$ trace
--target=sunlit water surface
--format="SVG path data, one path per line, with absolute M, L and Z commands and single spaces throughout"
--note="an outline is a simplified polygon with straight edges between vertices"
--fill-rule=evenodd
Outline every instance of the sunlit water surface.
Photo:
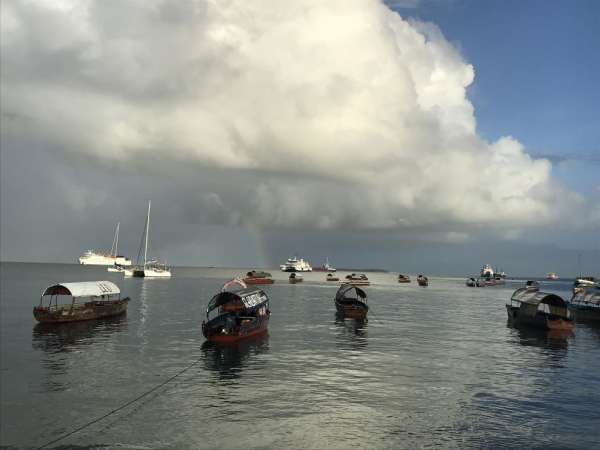
M 195 362 L 186 372 L 145 398 L 52 446 L 174 448 L 527 448 L 600 448 L 600 328 L 582 324 L 568 338 L 507 327 L 505 303 L 520 282 L 509 282 L 505 286 L 479 289 L 465 287 L 462 279 L 432 278 L 429 288 L 396 284 L 394 274 L 368 274 L 374 285 L 367 287 L 370 309 L 368 323 L 336 319 L 333 299 L 337 286 L 324 282 L 324 273 L 307 274 L 303 284 L 289 285 L 284 274 L 274 272 L 278 282 L 264 289 L 271 298 L 271 320 L 267 337 L 221 348 L 205 344 L 200 327 L 207 303 L 225 280 L 244 270 L 175 268 L 171 280 L 124 279 L 101 268 L 61 265 L 3 263 L 1 267 L 1 445 L 19 448 L 40 446 L 139 396 Z M 31 312 L 43 288 L 55 282 L 112 279 L 131 300 L 126 317 L 58 326 L 36 326 Z M 570 282 L 542 282 L 542 288 L 568 297 Z

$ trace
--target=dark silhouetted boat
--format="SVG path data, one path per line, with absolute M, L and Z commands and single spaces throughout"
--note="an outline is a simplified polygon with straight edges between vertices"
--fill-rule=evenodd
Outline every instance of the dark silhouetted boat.
M 564 330 L 566 331 L 574 329 L 574 323 L 570 315 L 567 303 L 559 296 L 555 294 L 547 293 L 525 287 L 517 289 L 511 296 L 511 303 L 506 305 L 509 321 L 516 326 L 525 326 L 545 329 L 550 330 Z
M 260 288 L 249 287 L 241 280 L 235 279 L 224 284 L 222 291 L 214 296 L 210 301 L 206 310 L 206 319 L 202 324 L 202 333 L 209 341 L 225 343 L 232 342 L 266 332 L 270 315 L 268 296 Z M 216 310 L 216 315 L 211 318 L 211 313 Z
M 360 319 L 365 319 L 367 315 L 369 308 L 367 304 L 367 296 L 364 290 L 348 284 L 343 284 L 338 290 L 335 297 L 335 304 L 338 314 L 351 318 Z
M 292 273 L 291 273 L 288 279 L 289 281 L 289 283 L 294 284 L 301 282 L 303 282 L 303 276 L 299 274 L 294 272 Z
M 336 276 L 331 273 L 329 273 L 326 277 L 326 281 L 335 281 L 335 282 L 339 281 L 339 277 Z
M 421 274 L 419 274 L 417 278 L 417 282 L 419 286 L 428 286 L 428 277 L 425 276 Z
M 467 279 L 465 284 L 466 284 L 467 287 L 477 287 L 477 282 L 475 278 L 472 277 Z
M 87 282 L 63 283 L 50 286 L 42 293 L 39 306 L 34 307 L 33 314 L 36 320 L 41 323 L 57 323 L 81 321 L 115 316 L 126 313 L 129 297 L 121 298 L 119 287 L 109 281 L 93 281 Z M 71 300 L 62 304 L 63 299 Z

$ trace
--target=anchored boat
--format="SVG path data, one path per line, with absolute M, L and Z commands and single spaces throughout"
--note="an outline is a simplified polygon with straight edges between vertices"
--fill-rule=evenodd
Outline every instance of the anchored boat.
M 331 281 L 331 282 L 335 281 L 335 282 L 339 281 L 339 277 L 335 276 L 333 273 L 328 273 L 326 277 L 326 281 Z
M 137 267 L 133 269 L 132 274 L 133 277 L 160 278 L 171 278 L 171 273 L 170 269 L 165 263 L 160 263 L 156 260 L 147 261 L 147 256 L 149 233 L 149 226 L 151 202 L 149 200 L 148 204 L 147 219 L 144 231 L 144 239 L 145 243 L 144 252 L 144 265 L 141 267 Z M 125 276 L 129 274 L 124 272 Z
M 410 277 L 406 275 L 400 274 L 398 276 L 398 283 L 410 283 L 411 281 Z
M 42 293 L 39 306 L 34 307 L 33 314 L 37 321 L 43 323 L 61 323 L 95 319 L 120 315 L 126 312 L 129 297 L 121 298 L 119 287 L 109 281 L 93 281 L 89 282 L 63 283 L 50 286 Z M 71 301 L 63 302 L 63 298 Z
M 589 288 L 587 289 L 583 289 L 577 293 L 576 292 L 568 303 L 568 308 L 574 315 L 576 320 L 589 320 L 600 321 L 600 288 Z
M 506 305 L 509 321 L 517 326 L 526 326 L 540 328 L 550 330 L 572 330 L 575 326 L 568 309 L 567 304 L 560 296 L 525 287 L 518 289 L 512 294 L 511 303 Z
M 295 284 L 303 281 L 303 277 L 299 274 L 294 272 L 292 273 L 291 273 L 288 279 L 290 284 Z
M 365 319 L 367 315 L 369 308 L 367 304 L 367 296 L 364 290 L 352 285 L 346 284 L 340 287 L 337 292 L 335 298 L 335 304 L 337 312 L 343 316 L 358 319 Z
M 417 282 L 419 286 L 423 286 L 424 287 L 428 286 L 428 277 L 425 276 L 421 274 L 419 274 L 417 278 Z
M 258 285 L 273 284 L 274 282 L 270 273 L 262 271 L 257 271 L 254 270 L 247 272 L 246 277 L 242 280 L 248 285 Z
M 257 288 L 247 286 L 242 280 L 234 279 L 224 284 L 222 291 L 211 299 L 206 310 L 206 319 L 202 324 L 202 333 L 209 341 L 226 343 L 233 342 L 252 336 L 258 335 L 267 331 L 268 322 L 270 317 L 269 300 L 265 292 Z M 211 318 L 211 313 L 216 310 L 216 315 Z

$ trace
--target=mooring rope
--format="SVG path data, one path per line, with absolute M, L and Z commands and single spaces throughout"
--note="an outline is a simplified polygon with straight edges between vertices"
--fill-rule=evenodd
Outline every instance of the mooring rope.
M 200 357 L 178 372 L 166 380 L 156 386 L 124 404 L 93 420 L 57 438 L 37 447 L 37 450 L 42 449 L 58 442 L 90 426 L 120 411 L 159 389 L 184 373 L 203 359 Z

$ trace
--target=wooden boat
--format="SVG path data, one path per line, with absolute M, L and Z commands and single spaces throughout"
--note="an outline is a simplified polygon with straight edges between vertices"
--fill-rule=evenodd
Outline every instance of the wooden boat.
M 367 296 L 363 290 L 355 286 L 348 284 L 343 284 L 338 290 L 335 297 L 335 304 L 337 312 L 343 316 L 358 319 L 365 319 L 368 313 Z
M 248 285 L 258 285 L 273 284 L 274 280 L 271 278 L 271 274 L 267 272 L 261 271 L 257 271 L 254 270 L 247 272 L 246 277 L 242 280 Z
M 398 276 L 398 283 L 410 283 L 411 281 L 410 277 L 406 275 L 400 274 Z
M 511 296 L 511 303 L 506 305 L 509 321 L 516 326 L 526 326 L 551 330 L 572 330 L 574 327 L 574 323 L 570 315 L 567 304 L 560 296 L 525 287 L 517 289 Z
M 336 282 L 339 281 L 339 277 L 335 276 L 331 273 L 329 273 L 326 277 L 326 281 Z
M 467 279 L 465 284 L 466 284 L 467 287 L 477 287 L 477 282 L 475 278 L 472 277 Z
M 260 289 L 247 286 L 242 280 L 237 279 L 226 282 L 221 291 L 210 300 L 206 310 L 206 319 L 202 324 L 202 333 L 208 341 L 225 343 L 234 342 L 249 337 L 258 335 L 267 331 L 268 322 L 270 317 L 269 300 L 266 294 Z M 211 313 L 217 309 L 217 314 L 211 318 Z
M 121 298 L 119 288 L 113 283 L 109 281 L 94 281 L 91 282 L 64 283 L 53 285 L 45 289 L 41 296 L 40 305 L 33 308 L 33 314 L 36 320 L 41 323 L 61 323 L 95 319 L 120 315 L 126 313 L 129 297 Z M 71 302 L 59 303 L 59 298 L 68 298 Z
M 417 278 L 417 282 L 419 286 L 428 286 L 428 278 L 425 276 L 421 274 L 419 274 Z
M 600 321 L 600 288 L 587 288 L 575 293 L 568 303 L 568 310 L 574 315 L 575 319 L 580 320 Z
M 303 279 L 302 275 L 298 274 L 299 273 L 292 272 L 289 277 L 288 279 L 290 284 L 295 284 L 303 281 Z
M 537 281 L 533 280 L 527 280 L 526 283 L 526 288 L 530 290 L 539 290 L 539 284 Z
M 370 282 L 368 278 L 365 274 L 357 274 L 354 273 L 350 274 L 345 277 L 345 281 L 342 281 L 342 284 L 346 284 L 354 286 L 366 286 L 370 285 Z

